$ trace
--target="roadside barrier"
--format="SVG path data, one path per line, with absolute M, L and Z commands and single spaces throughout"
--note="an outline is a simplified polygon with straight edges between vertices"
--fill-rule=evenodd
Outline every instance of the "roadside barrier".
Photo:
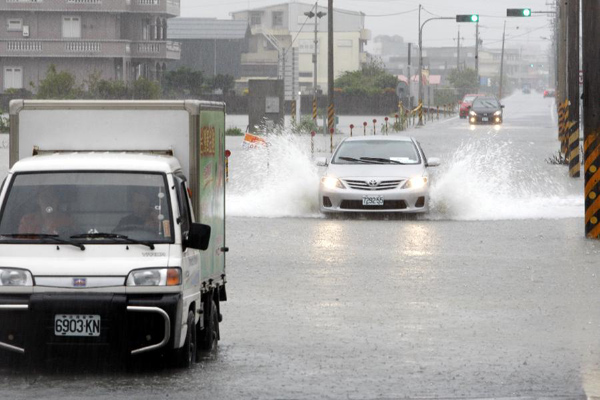
M 297 105 L 296 100 L 292 100 L 291 103 L 290 108 L 291 106 L 291 118 L 293 122 L 296 122 L 296 111 Z
M 569 172 L 570 177 L 576 178 L 580 177 L 580 164 L 579 141 L 579 125 L 577 121 L 569 121 L 567 125 L 568 144 L 568 148 Z

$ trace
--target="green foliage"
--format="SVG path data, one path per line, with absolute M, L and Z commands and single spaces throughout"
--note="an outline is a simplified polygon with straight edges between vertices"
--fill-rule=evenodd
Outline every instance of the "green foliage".
M 236 127 L 232 128 L 228 128 L 225 133 L 228 136 L 244 136 L 245 134 L 240 128 Z
M 206 81 L 203 75 L 202 71 L 194 71 L 187 67 L 180 67 L 178 70 L 167 72 L 164 76 L 163 82 L 165 94 L 171 97 L 193 96 L 196 97 L 200 96 L 203 92 Z
M 479 88 L 478 79 L 476 71 L 472 69 L 467 68 L 462 70 L 453 69 L 448 76 L 448 80 L 452 87 L 456 90 L 456 94 L 458 98 L 462 98 L 465 94 L 470 93 L 477 93 Z
M 36 97 L 39 99 L 74 99 L 82 96 L 83 90 L 76 85 L 75 76 L 65 71 L 57 72 L 55 65 L 51 64 L 48 69 L 45 78 L 40 82 Z
M 149 100 L 153 100 L 161 98 L 161 87 L 159 83 L 154 81 L 149 80 L 144 78 L 140 78 L 133 83 L 132 90 L 132 95 L 134 99 Z
M 94 72 L 88 79 L 87 84 L 88 88 L 87 97 L 94 99 L 111 100 L 122 100 L 131 98 L 130 90 L 124 82 L 119 80 L 108 80 L 100 79 L 100 74 Z
M 434 106 L 444 106 L 454 104 L 460 100 L 457 95 L 455 89 L 451 88 L 441 88 L 435 90 L 434 95 Z
M 223 94 L 225 94 L 232 90 L 234 87 L 235 82 L 234 77 L 230 75 L 225 75 L 219 74 L 210 80 L 210 84 L 213 90 L 218 90 L 218 89 L 222 90 Z
M 8 133 L 9 131 L 9 119 L 5 117 L 3 117 L 4 111 L 0 109 L 0 133 Z
M 397 77 L 386 72 L 382 64 L 375 61 L 365 65 L 359 71 L 348 71 L 342 74 L 335 82 L 335 87 L 340 89 L 345 93 L 357 95 L 373 95 L 382 94 L 387 89 L 395 90 L 398 82 Z
M 299 122 L 293 123 L 292 128 L 293 133 L 303 133 L 307 134 L 313 131 L 318 131 L 318 126 L 313 120 L 311 116 L 302 116 Z

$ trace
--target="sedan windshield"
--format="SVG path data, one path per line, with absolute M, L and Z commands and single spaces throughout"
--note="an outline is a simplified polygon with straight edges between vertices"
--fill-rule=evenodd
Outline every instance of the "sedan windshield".
M 341 144 L 334 157 L 332 163 L 337 164 L 347 164 L 364 163 L 387 164 L 391 165 L 400 164 L 418 164 L 420 160 L 419 154 L 415 145 L 412 141 L 406 140 L 402 141 L 398 140 L 365 140 L 363 141 L 346 141 Z
M 473 108 L 500 108 L 500 106 L 497 100 L 492 98 L 477 98 L 473 103 Z
M 0 222 L 0 241 L 40 241 L 50 243 L 58 243 L 57 239 L 81 242 L 116 242 L 125 243 L 172 242 L 172 220 L 164 175 L 147 173 L 63 172 L 61 173 L 37 173 L 16 175 L 9 190 Z

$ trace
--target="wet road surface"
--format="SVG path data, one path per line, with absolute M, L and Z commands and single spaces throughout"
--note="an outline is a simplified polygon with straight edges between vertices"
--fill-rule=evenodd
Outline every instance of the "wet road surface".
M 74 367 L 24 371 L 5 366 L 0 369 L 0 398 L 5 399 L 149 399 L 328 399 L 455 398 L 578 398 L 600 396 L 600 243 L 584 239 L 582 181 L 567 178 L 567 167 L 546 164 L 545 159 L 559 148 L 549 100 L 534 92 L 529 96 L 518 94 L 506 100 L 505 123 L 499 130 L 486 126 L 470 129 L 467 122 L 454 118 L 408 132 L 418 138 L 428 156 L 440 156 L 443 164 L 433 175 L 431 215 L 409 220 L 393 218 L 321 218 L 316 211 L 316 188 L 311 188 L 319 173 L 302 169 L 311 163 L 292 151 L 286 162 L 272 154 L 269 179 L 247 168 L 264 162 L 239 149 L 240 141 L 230 140 L 232 150 L 228 231 L 228 302 L 221 307 L 224 315 L 218 352 L 187 371 L 153 368 L 141 372 L 81 371 Z M 327 152 L 328 138 L 318 138 L 317 149 Z M 293 187 L 301 187 L 299 200 Z

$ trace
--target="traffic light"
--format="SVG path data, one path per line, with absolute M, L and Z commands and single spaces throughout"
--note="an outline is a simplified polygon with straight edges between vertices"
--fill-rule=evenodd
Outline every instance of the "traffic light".
M 477 14 L 469 14 L 465 15 L 456 15 L 456 22 L 468 22 L 475 23 L 479 22 L 479 15 Z
M 507 9 L 507 16 L 510 17 L 530 17 L 532 12 L 530 8 L 524 8 L 522 9 Z

